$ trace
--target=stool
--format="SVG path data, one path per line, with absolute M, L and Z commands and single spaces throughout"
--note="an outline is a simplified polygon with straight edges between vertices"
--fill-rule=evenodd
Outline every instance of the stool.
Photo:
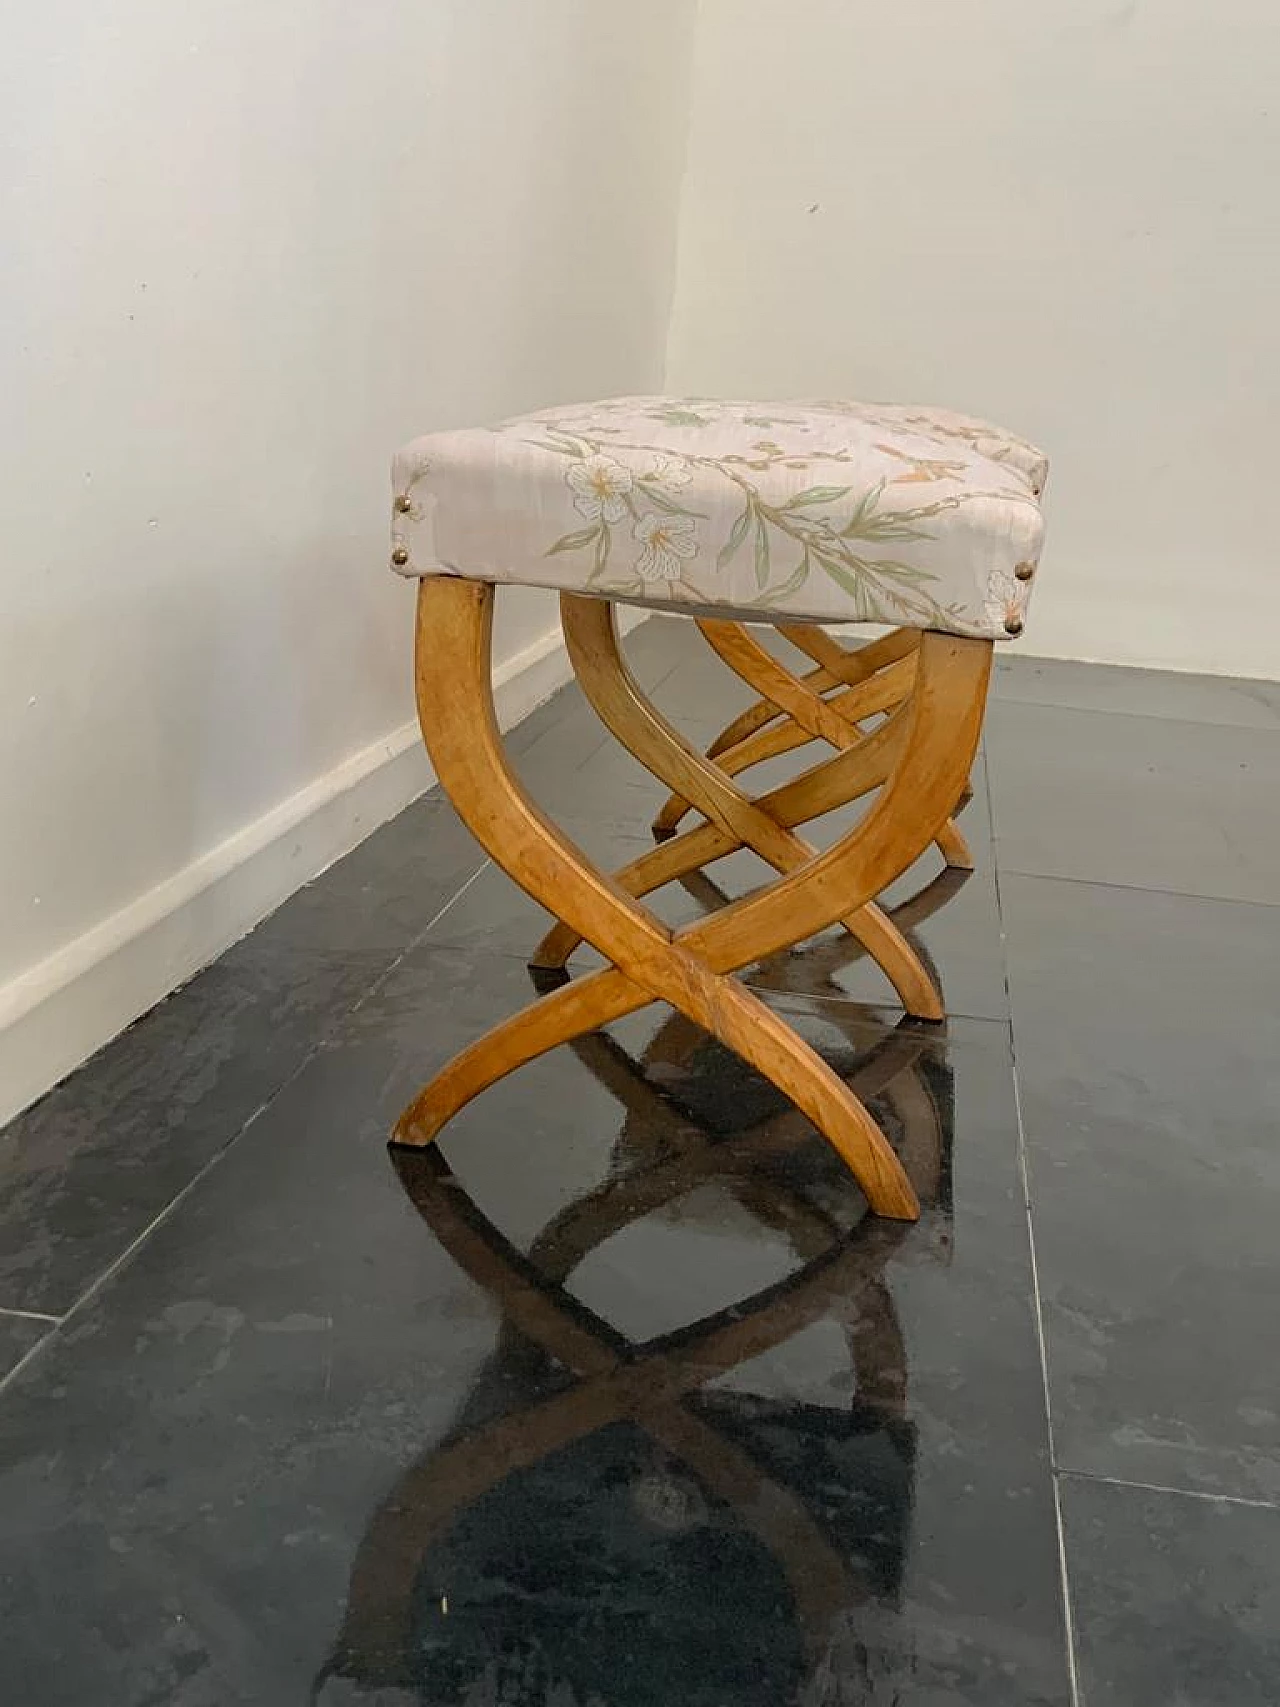
M 843 1156 L 876 1214 L 909 1221 L 919 1213 L 914 1191 L 891 1145 L 857 1097 L 781 1017 L 731 975 L 840 921 L 878 959 L 912 1012 L 941 1015 L 933 980 L 875 900 L 945 829 L 965 789 L 981 730 L 994 640 L 1019 634 L 1042 542 L 1042 457 L 983 424 L 945 413 L 839 403 L 769 405 L 625 397 L 518 417 L 497 427 L 435 434 L 411 443 L 394 461 L 393 567 L 419 581 L 415 685 L 424 738 L 441 784 L 487 853 L 561 922 L 536 952 L 535 965 L 558 969 L 583 939 L 612 964 L 563 985 L 461 1052 L 403 1112 L 392 1142 L 419 1148 L 482 1089 L 543 1052 L 661 999 L 711 1033 L 785 1092 Z M 820 632 L 822 623 L 875 622 L 913 631 L 901 654 L 851 691 L 879 682 L 880 722 L 788 782 L 754 798 L 736 784 L 722 754 L 710 759 L 686 741 L 644 694 L 621 657 L 613 606 L 630 602 L 720 623 L 764 622 Z M 537 808 L 510 770 L 501 748 L 490 684 L 493 588 L 506 583 L 558 588 L 568 654 L 584 693 L 612 734 L 704 820 L 608 876 Z M 774 882 L 674 932 L 639 902 L 643 895 L 746 847 L 777 874 Z M 821 813 L 875 795 L 857 827 L 820 854 L 797 831 Z M 793 677 L 804 696 L 785 708 L 802 744 L 811 738 L 799 712 L 834 703 Z M 872 715 L 875 692 L 857 701 L 860 721 Z

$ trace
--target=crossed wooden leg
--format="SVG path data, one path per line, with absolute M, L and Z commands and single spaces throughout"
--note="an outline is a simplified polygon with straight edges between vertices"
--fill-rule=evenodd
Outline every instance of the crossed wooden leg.
M 589 1033 L 571 1044 L 575 1055 L 626 1111 L 610 1176 L 551 1219 L 529 1248 L 529 1261 L 561 1285 L 595 1245 L 615 1231 L 713 1178 L 735 1195 L 763 1225 L 789 1238 L 807 1261 L 844 1236 L 834 1220 L 769 1164 L 812 1142 L 812 1129 L 791 1104 L 738 1131 L 713 1130 L 668 1087 L 665 1071 L 657 1082 L 649 1074 L 706 1048 L 707 1036 L 673 1013 L 636 1060 L 607 1032 Z M 853 1065 L 838 1068 L 851 1089 L 864 1100 L 883 1099 L 899 1117 L 908 1172 L 927 1203 L 935 1203 L 949 1145 L 917 1074 L 937 1045 L 918 1031 L 891 1029 L 868 1048 L 865 1039 L 852 1039 Z M 839 1024 L 849 1004 L 834 1005 L 833 1020 Z M 624 1171 L 615 1171 L 622 1156 L 630 1163 Z M 906 1096 L 913 1098 L 909 1112 L 902 1112 Z
M 741 846 L 737 834 L 713 821 L 654 850 L 616 879 L 604 875 L 546 818 L 523 790 L 505 763 L 489 684 L 493 587 L 435 576 L 421 581 L 418 605 L 417 694 L 424 735 L 440 782 L 479 841 L 519 884 L 612 962 L 609 968 L 576 981 L 545 997 L 465 1050 L 422 1091 L 397 1122 L 396 1143 L 426 1145 L 453 1114 L 488 1085 L 551 1047 L 663 999 L 734 1050 L 788 1095 L 843 1156 L 877 1214 L 911 1220 L 919 1213 L 915 1194 L 890 1144 L 860 1101 L 788 1024 L 728 974 L 857 913 L 911 864 L 940 828 L 963 787 L 978 739 L 992 650 L 990 643 L 930 632 L 923 638 L 913 691 L 879 730 L 757 803 L 777 826 L 789 829 L 822 811 L 878 787 L 877 800 L 857 827 L 833 847 L 790 868 L 771 885 L 673 933 L 633 897 L 655 886 L 645 862 L 657 854 L 675 877 Z
M 798 870 L 814 859 L 816 850 L 791 829 L 782 825 L 733 782 L 730 775 L 691 746 L 644 695 L 621 654 L 613 606 L 597 599 L 562 593 L 561 614 L 566 643 L 579 685 L 609 731 L 659 780 L 678 789 L 706 817 L 781 873 Z M 937 1021 L 945 1014 L 936 986 L 911 946 L 873 901 L 843 917 L 842 924 L 881 965 L 911 1016 Z M 545 968 L 564 962 L 538 952 L 533 964 Z
M 891 710 L 910 693 L 919 659 L 920 635 L 916 631 L 898 630 L 851 652 L 814 625 L 780 625 L 780 632 L 817 667 L 802 677 L 794 674 L 740 623 L 705 619 L 697 624 L 717 655 L 762 697 L 731 722 L 706 752 L 728 776 L 819 739 L 840 751 L 865 737 L 861 725 L 869 718 Z M 949 817 L 936 836 L 939 851 L 949 867 L 972 870 L 973 858 L 958 827 Z M 701 803 L 677 788 L 653 822 L 653 834 L 660 840 L 672 834 L 690 806 L 702 810 Z M 957 801 L 967 797 L 967 782 Z

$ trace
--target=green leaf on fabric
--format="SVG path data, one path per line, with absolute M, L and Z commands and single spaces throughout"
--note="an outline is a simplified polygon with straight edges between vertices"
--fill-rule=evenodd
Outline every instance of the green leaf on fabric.
M 805 506 L 835 502 L 847 495 L 850 490 L 850 486 L 819 485 L 802 490 L 780 507 L 784 510 L 791 510 Z
M 770 550 L 768 532 L 763 518 L 758 517 L 755 545 L 755 575 L 758 588 L 764 589 L 768 582 L 770 571 Z
M 612 536 L 609 527 L 602 523 L 599 527 L 592 572 L 588 578 L 589 582 L 595 582 L 603 573 L 608 563 Z
M 754 603 L 761 608 L 770 608 L 783 601 L 800 588 L 808 578 L 811 565 L 810 554 L 806 551 L 794 571 L 777 588 L 772 588 Z
M 857 600 L 860 609 L 865 609 L 869 590 L 865 575 L 852 571 L 837 560 L 824 553 L 817 553 L 818 561 L 821 566 L 836 583 Z
M 868 570 L 876 575 L 888 580 L 917 584 L 937 580 L 937 574 L 920 565 L 886 559 L 881 559 L 867 565 Z
M 725 544 L 721 549 L 717 558 L 717 570 L 723 570 L 740 548 L 749 528 L 753 513 L 753 505 L 749 501 L 736 521 Z
M 849 538 L 858 536 L 865 528 L 877 509 L 884 489 L 883 480 L 864 494 L 858 502 L 845 526 L 841 531 L 842 537 Z
M 858 536 L 873 542 L 903 542 L 932 538 L 927 530 L 913 527 L 889 514 L 869 518 L 858 531 Z M 843 537 L 851 537 L 846 529 Z
M 700 519 L 705 519 L 704 513 L 690 510 L 670 498 L 654 483 L 642 475 L 639 482 L 643 489 L 645 498 L 656 508 L 668 514 L 693 517 Z
M 548 556 L 581 549 L 593 543 L 604 529 L 601 524 L 595 524 L 564 535 L 548 548 L 544 555 Z
M 596 447 L 572 434 L 549 425 L 545 428 L 546 438 L 552 442 L 539 447 L 558 451 L 575 458 L 584 459 L 595 453 Z

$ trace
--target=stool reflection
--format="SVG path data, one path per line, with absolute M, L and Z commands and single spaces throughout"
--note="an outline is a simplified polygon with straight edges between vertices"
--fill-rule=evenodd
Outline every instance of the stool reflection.
M 805 1119 L 763 1080 L 745 1087 L 741 1063 L 678 1014 L 667 1020 L 637 1057 L 604 1032 L 577 1039 L 574 1051 L 624 1113 L 608 1178 L 559 1212 L 522 1252 L 466 1193 L 438 1149 L 394 1153 L 401 1184 L 432 1233 L 503 1312 L 497 1343 L 448 1436 L 406 1471 L 370 1523 L 353 1565 L 345 1620 L 314 1699 L 453 1707 L 797 1707 L 869 1699 L 868 1648 L 857 1640 L 859 1617 L 892 1617 L 909 1548 L 916 1444 L 907 1409 L 908 1360 L 884 1266 L 902 1244 L 944 1262 L 950 1253 L 952 1090 L 944 1033 L 870 1024 L 865 1009 L 833 1000 L 822 1014 L 848 1034 L 827 1056 L 892 1137 L 926 1209 L 918 1227 L 869 1217 L 855 1181 Z M 612 1237 L 653 1217 L 714 1214 L 726 1202 L 792 1253 L 792 1270 L 762 1291 L 669 1333 L 634 1340 L 573 1294 L 574 1273 Z M 823 940 L 760 974 L 796 994 L 821 995 L 851 944 Z M 818 1328 L 831 1369 L 799 1392 L 777 1360 L 804 1330 Z

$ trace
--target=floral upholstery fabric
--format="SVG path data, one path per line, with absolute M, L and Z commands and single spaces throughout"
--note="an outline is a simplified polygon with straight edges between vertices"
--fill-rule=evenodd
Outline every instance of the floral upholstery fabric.
M 759 621 L 876 622 L 999 639 L 1020 631 L 1044 535 L 1040 499 L 1048 464 L 1034 447 L 984 422 L 937 409 L 838 402 L 750 403 L 637 396 L 558 408 L 511 419 L 494 428 L 437 433 L 412 442 L 394 459 L 393 565 L 409 577 L 441 575 L 562 589 L 669 608 Z

